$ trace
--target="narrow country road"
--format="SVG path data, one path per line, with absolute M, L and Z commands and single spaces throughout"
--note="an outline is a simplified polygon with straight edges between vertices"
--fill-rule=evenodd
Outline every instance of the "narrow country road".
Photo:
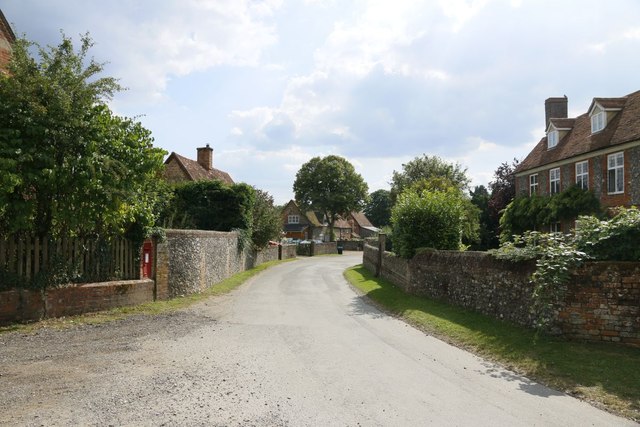
M 33 335 L 14 333 L 0 335 L 0 425 L 55 426 L 82 425 L 181 426 L 202 425 L 241 426 L 592 426 L 636 425 L 575 399 L 539 385 L 438 340 L 372 308 L 348 286 L 342 275 L 344 268 L 361 262 L 361 253 L 349 253 L 342 256 L 316 257 L 283 264 L 264 272 L 230 294 L 208 300 L 178 313 L 156 316 L 141 316 L 97 326 L 81 326 L 62 331 L 42 330 Z

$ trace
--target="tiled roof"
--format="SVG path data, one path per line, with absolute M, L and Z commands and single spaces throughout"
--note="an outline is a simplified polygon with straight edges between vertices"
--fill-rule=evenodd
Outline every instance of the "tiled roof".
M 305 214 L 310 224 L 317 227 L 322 225 L 318 219 L 316 213 L 313 211 L 309 211 L 305 213 Z
M 569 129 L 573 128 L 574 125 L 576 120 L 575 118 L 551 118 L 550 121 L 556 128 L 557 129 Z
M 228 184 L 233 184 L 234 182 L 228 173 L 214 168 L 208 170 L 196 161 L 182 156 L 174 152 L 172 152 L 165 162 L 165 165 L 169 163 L 171 159 L 175 159 L 190 179 L 194 181 L 218 179 Z
M 8 37 L 8 41 L 12 43 L 16 40 L 16 37 L 9 23 L 6 19 L 1 9 L 0 11 L 0 30 L 2 30 Z
M 339 218 L 333 223 L 334 228 L 348 229 L 352 228 L 351 224 L 346 220 L 341 218 Z
M 594 98 L 592 102 L 592 106 L 596 102 L 605 109 L 618 109 L 623 108 L 626 102 L 626 97 L 621 98 Z M 591 108 L 588 109 L 591 110 Z
M 351 214 L 352 216 L 359 226 L 363 228 L 368 227 L 374 227 L 363 212 L 352 212 Z
M 600 105 L 606 108 L 622 108 L 610 121 L 602 131 L 592 134 L 590 116 L 586 113 L 575 118 L 572 130 L 566 133 L 557 146 L 551 149 L 547 149 L 547 137 L 543 137 L 530 153 L 516 168 L 516 174 L 541 166 L 587 153 L 633 141 L 640 140 L 640 90 L 621 98 L 597 98 L 593 100 L 605 100 Z M 553 119 L 554 123 L 559 119 Z

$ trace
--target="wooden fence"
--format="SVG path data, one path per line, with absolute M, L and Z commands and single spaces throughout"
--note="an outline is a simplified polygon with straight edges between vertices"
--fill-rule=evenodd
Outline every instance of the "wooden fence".
M 78 282 L 137 279 L 139 275 L 139 250 L 131 241 L 118 237 L 109 239 L 87 238 L 63 238 L 56 240 L 47 237 L 19 236 L 11 236 L 5 239 L 0 239 L 0 271 L 7 277 L 16 278 L 18 283 L 27 284 L 33 283 L 41 273 L 55 274 L 64 271 L 69 281 Z

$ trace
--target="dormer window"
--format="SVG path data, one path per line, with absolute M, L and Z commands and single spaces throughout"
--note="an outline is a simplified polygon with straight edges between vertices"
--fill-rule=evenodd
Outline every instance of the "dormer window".
M 559 132 L 556 130 L 551 130 L 553 131 L 549 131 L 547 135 L 548 149 L 550 149 L 554 147 L 558 144 L 559 136 Z
M 591 117 L 591 132 L 594 133 L 598 132 L 604 129 L 606 125 L 606 112 L 599 107 L 597 105 L 593 110 Z

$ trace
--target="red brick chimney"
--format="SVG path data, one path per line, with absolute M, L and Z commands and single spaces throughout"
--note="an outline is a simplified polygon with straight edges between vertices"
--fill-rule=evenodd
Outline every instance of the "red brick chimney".
M 545 132 L 549 125 L 549 120 L 553 118 L 568 118 L 568 99 L 566 95 L 562 97 L 555 97 L 549 98 L 545 100 Z
M 211 170 L 213 167 L 213 149 L 207 143 L 205 147 L 197 148 L 197 162 L 207 170 Z

